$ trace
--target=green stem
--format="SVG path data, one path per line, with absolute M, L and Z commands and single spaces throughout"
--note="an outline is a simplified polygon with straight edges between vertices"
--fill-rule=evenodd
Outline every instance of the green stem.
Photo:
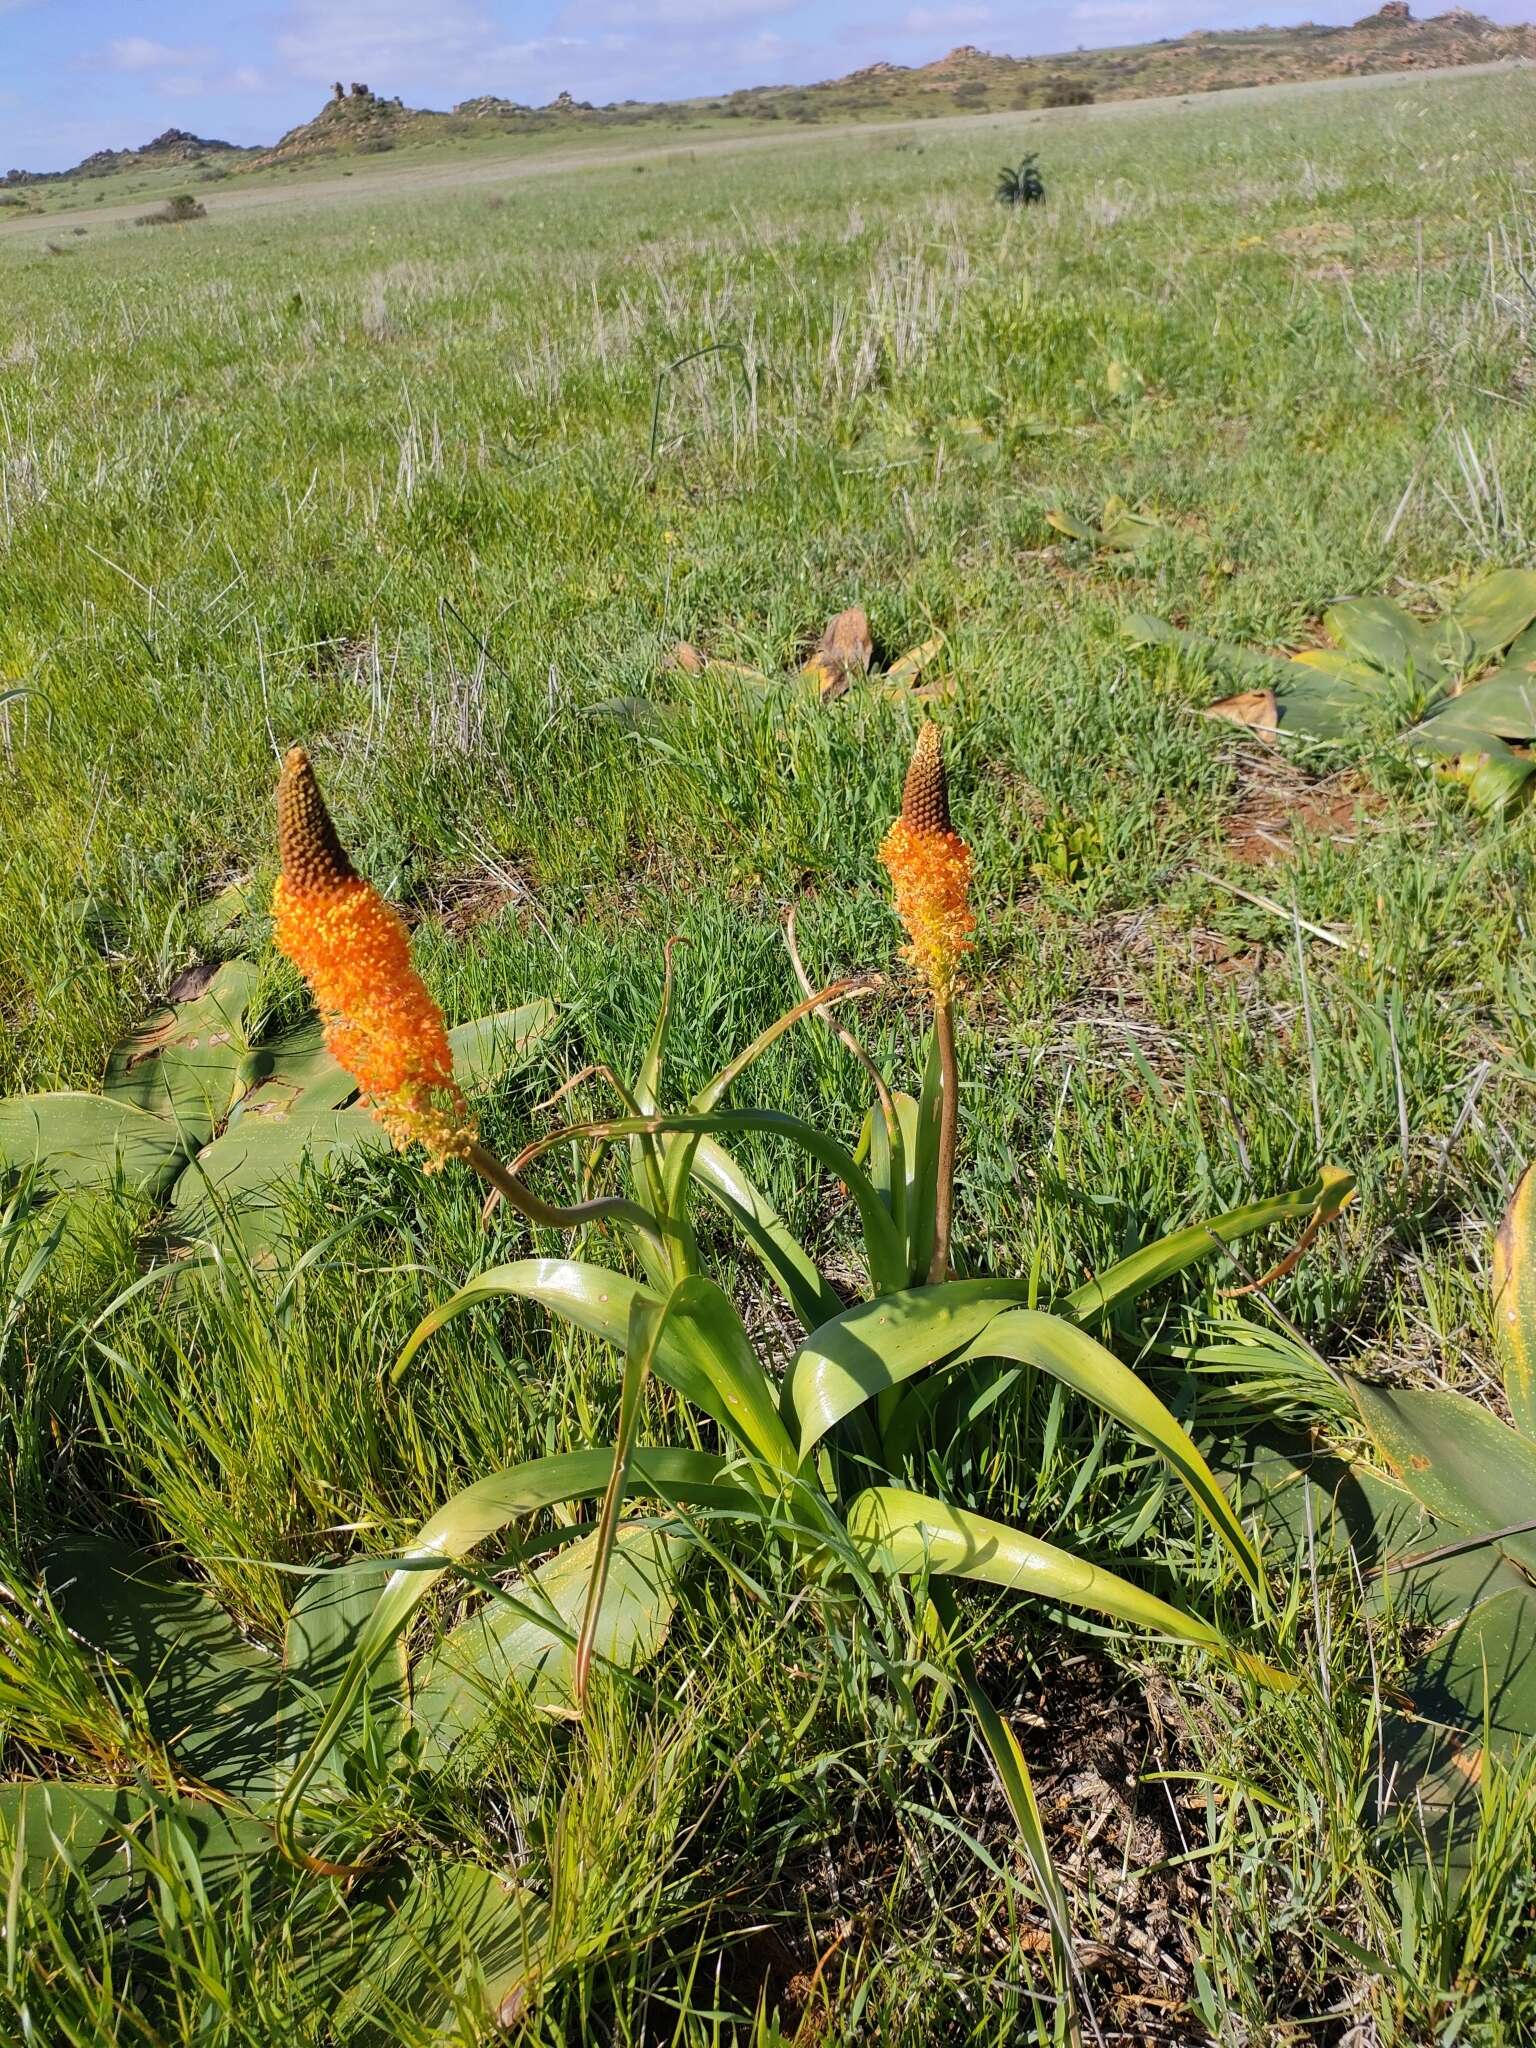
M 948 1277 L 953 1201 L 953 1188 L 958 1136 L 957 1066 L 951 1001 L 947 997 L 935 1002 L 935 1029 L 941 1065 L 940 1125 L 935 1198 L 935 1224 L 933 1250 L 928 1275 L 929 1284 L 942 1284 Z
M 488 1184 L 497 1190 L 514 1210 L 536 1226 L 558 1230 L 570 1230 L 592 1222 L 607 1220 L 628 1224 L 651 1240 L 664 1258 L 669 1248 L 664 1234 L 653 1215 L 637 1204 L 619 1196 L 597 1198 L 567 1208 L 545 1203 L 476 1140 L 472 1140 L 463 1155 L 466 1161 Z

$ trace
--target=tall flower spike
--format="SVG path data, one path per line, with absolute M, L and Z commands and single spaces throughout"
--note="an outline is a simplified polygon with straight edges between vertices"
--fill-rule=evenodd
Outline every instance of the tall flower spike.
M 959 961 L 971 947 L 975 920 L 969 908 L 970 850 L 952 827 L 939 727 L 926 719 L 917 738 L 905 782 L 901 811 L 880 848 L 880 858 L 891 874 L 896 907 L 910 939 L 902 954 L 922 975 L 938 1005 L 948 1004 L 955 990 Z
M 306 977 L 323 1020 L 327 1049 L 357 1079 L 363 1101 L 399 1147 L 420 1141 L 430 1155 L 429 1170 L 466 1151 L 474 1135 L 472 1119 L 453 1075 L 452 1055 L 442 1014 L 411 962 L 408 934 L 399 916 L 354 868 L 331 819 L 305 750 L 295 746 L 285 758 L 276 801 L 281 871 L 273 892 L 276 943 Z

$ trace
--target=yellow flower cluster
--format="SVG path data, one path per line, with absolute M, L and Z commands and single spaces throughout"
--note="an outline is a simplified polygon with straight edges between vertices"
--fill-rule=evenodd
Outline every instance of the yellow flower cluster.
M 327 1049 L 357 1079 L 363 1101 L 399 1147 L 419 1141 L 431 1155 L 429 1169 L 465 1152 L 474 1136 L 473 1122 L 457 1084 L 443 1016 L 411 962 L 408 934 L 398 915 L 355 870 L 337 835 L 305 751 L 295 746 L 284 760 L 278 795 L 278 834 L 281 868 L 272 899 L 277 945 L 305 975 L 323 1019 Z
M 947 1003 L 954 993 L 960 959 L 972 948 L 975 919 L 969 907 L 970 849 L 952 828 L 938 726 L 927 720 L 921 728 L 906 779 L 901 812 L 881 846 L 880 857 L 891 876 L 896 907 L 910 939 L 902 953 L 924 978 L 936 1002 Z

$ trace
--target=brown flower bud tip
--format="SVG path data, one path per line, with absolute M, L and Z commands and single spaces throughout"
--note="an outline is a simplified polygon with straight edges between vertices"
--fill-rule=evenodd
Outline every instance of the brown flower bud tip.
M 931 720 L 925 720 L 920 729 L 906 776 L 900 816 L 910 830 L 920 834 L 947 833 L 952 830 L 946 776 L 942 756 L 940 728 Z
M 295 746 L 286 754 L 278 788 L 278 843 L 283 876 L 291 888 L 304 894 L 325 893 L 357 878 L 355 869 L 335 829 L 304 748 Z

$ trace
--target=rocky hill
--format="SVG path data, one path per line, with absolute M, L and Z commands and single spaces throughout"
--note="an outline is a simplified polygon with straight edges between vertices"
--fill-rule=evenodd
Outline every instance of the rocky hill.
M 494 94 L 482 94 L 443 112 L 412 108 L 361 83 L 336 81 L 326 106 L 269 148 L 244 150 L 172 129 L 136 151 L 99 151 L 69 173 L 8 173 L 0 187 L 175 162 L 242 170 L 342 155 L 386 152 L 404 144 L 496 132 L 527 136 L 578 127 L 690 126 L 724 119 L 760 122 L 903 118 L 1047 107 L 1515 59 L 1536 60 L 1536 26 L 1502 25 L 1461 8 L 1416 21 L 1406 0 L 1390 0 L 1352 25 L 1200 31 L 1148 44 L 1029 57 L 1001 56 L 964 44 L 920 67 L 876 62 L 841 77 L 806 86 L 764 86 L 683 102 L 589 104 L 564 91 L 541 108 Z
M 172 127 L 138 149 L 96 151 L 68 172 L 38 173 L 12 169 L 0 178 L 0 187 L 20 186 L 72 178 L 105 177 L 120 171 L 183 164 L 194 168 L 216 163 L 226 168 L 257 154 L 221 140 L 200 137 L 185 130 Z

